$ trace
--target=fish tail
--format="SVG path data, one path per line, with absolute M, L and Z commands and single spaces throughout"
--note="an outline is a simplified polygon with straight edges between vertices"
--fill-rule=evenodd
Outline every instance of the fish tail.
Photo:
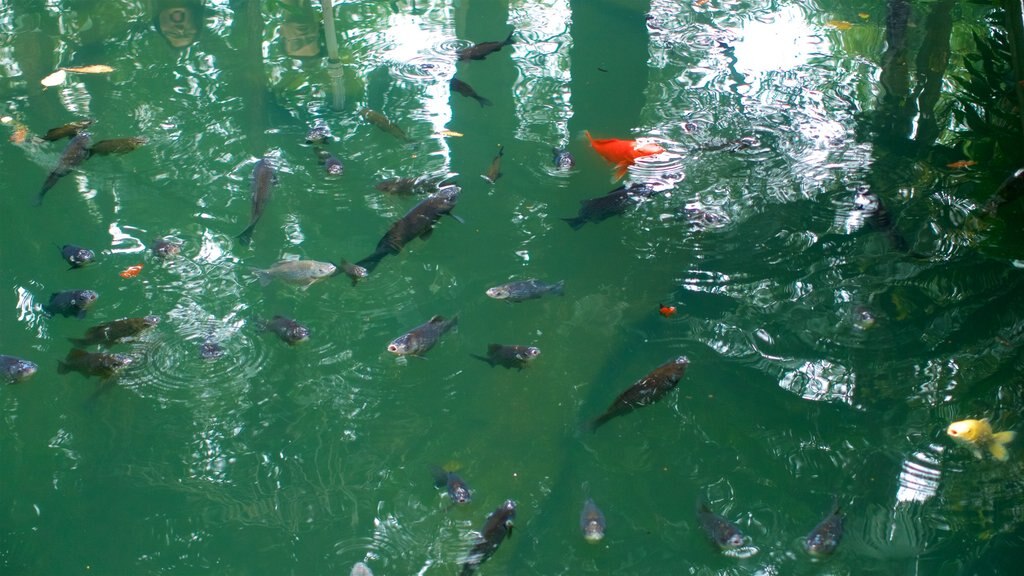
M 592 146 L 593 146 L 594 142 L 594 140 L 588 130 L 584 130 L 584 133 L 587 138 Z
M 490 106 L 493 104 L 492 103 L 489 99 L 479 96 L 475 99 L 480 103 L 481 107 Z
M 513 35 L 515 32 L 515 28 L 513 27 L 506 39 L 503 41 L 502 45 L 509 45 L 513 43 Z
M 577 230 L 583 226 L 586 222 L 585 218 L 577 217 L 571 218 L 562 218 L 562 220 L 568 223 L 573 230 Z
M 487 357 L 486 357 L 471 353 L 470 355 L 473 357 L 488 363 L 492 368 L 496 365 L 495 364 L 493 360 Z
M 593 433 L 602 425 L 612 418 L 614 414 L 610 412 L 607 412 L 591 421 L 588 426 L 590 431 Z
M 356 264 L 366 269 L 368 274 L 373 272 L 373 271 L 380 262 L 389 252 L 388 250 L 378 250 L 369 256 L 357 262 Z
M 1008 458 L 1008 452 L 1004 445 L 1010 442 L 1015 438 L 1015 432 L 1011 431 L 995 433 L 992 437 L 992 441 L 989 446 L 989 450 L 993 457 L 1001 461 L 1006 461 Z
M 242 245 L 247 246 L 251 245 L 252 236 L 255 225 L 255 221 L 248 226 L 238 235 L 236 237 Z
M 70 371 L 70 367 L 66 363 L 62 361 L 58 361 L 57 373 L 61 375 L 66 374 Z
M 564 295 L 564 287 L 565 281 L 560 279 L 552 288 L 552 292 L 559 295 Z
M 272 279 L 271 275 L 267 272 L 263 270 L 258 269 L 254 269 L 253 273 L 257 278 L 261 286 L 265 286 L 269 285 Z

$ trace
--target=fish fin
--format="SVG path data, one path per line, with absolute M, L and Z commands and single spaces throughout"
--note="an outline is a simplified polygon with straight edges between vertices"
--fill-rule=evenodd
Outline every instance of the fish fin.
M 446 485 L 448 477 L 448 472 L 441 467 L 433 464 L 430 468 L 431 473 L 434 479 L 436 487 L 441 487 Z
M 1016 431 L 1005 431 L 993 434 L 992 438 L 993 442 L 1000 444 L 1006 444 L 1014 440 L 1016 436 Z
M 255 222 L 248 226 L 238 235 L 236 237 L 243 246 L 248 246 L 251 244 L 253 231 L 255 226 Z
M 80 319 L 84 319 L 86 315 L 86 310 L 84 309 L 79 309 L 75 316 L 76 318 Z
M 616 181 L 621 180 L 626 174 L 631 163 L 629 162 L 621 162 L 616 165 L 616 170 L 614 176 Z
M 58 364 L 57 373 L 62 375 L 67 373 L 71 371 L 70 367 L 66 363 L 62 361 L 58 360 Z
M 454 219 L 461 224 L 465 224 L 465 220 L 459 216 L 448 212 L 446 214 Z
M 492 368 L 495 366 L 495 362 L 491 359 L 490 358 L 471 353 L 470 355 L 473 357 L 488 363 Z
M 270 284 L 271 280 L 271 276 L 268 272 L 258 269 L 254 269 L 253 273 L 257 278 L 261 286 L 266 286 Z
M 560 279 L 553 287 L 551 291 L 557 294 L 564 296 L 564 287 L 565 281 Z
M 1001 444 L 997 442 L 993 441 L 988 447 L 990 452 L 994 458 L 1000 461 L 1004 461 L 1008 460 L 1008 452 L 1006 448 Z
M 429 238 L 432 234 L 433 232 L 433 228 L 432 226 L 428 228 L 425 231 L 420 234 L 419 238 L 425 240 Z
M 512 38 L 515 31 L 515 28 L 513 27 L 506 39 L 503 41 L 502 45 L 509 45 L 513 43 L 513 39 Z
M 981 459 L 983 458 L 983 454 L 982 450 L 978 447 L 974 445 L 971 445 L 970 448 L 972 452 L 976 459 Z
M 589 422 L 589 430 L 593 433 L 602 425 L 612 418 L 613 414 L 611 412 L 607 412 Z
M 481 107 L 489 106 L 493 105 L 491 101 L 483 97 L 477 97 L 477 101 L 480 103 Z
M 500 350 L 501 344 L 493 343 L 488 345 L 488 354 L 493 354 L 499 350 Z
M 571 218 L 562 218 L 562 220 L 568 223 L 573 230 L 577 230 L 583 226 L 586 222 L 585 218 L 577 217 Z

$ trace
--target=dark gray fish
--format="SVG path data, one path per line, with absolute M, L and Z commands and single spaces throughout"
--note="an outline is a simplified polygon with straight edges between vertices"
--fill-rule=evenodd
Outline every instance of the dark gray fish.
M 854 209 L 864 212 L 867 219 L 875 229 L 883 233 L 889 241 L 893 248 L 901 252 L 910 252 L 910 246 L 906 239 L 896 227 L 891 214 L 878 196 L 866 188 L 862 188 L 857 191 L 854 201 Z
M 75 347 L 67 355 L 63 361 L 58 361 L 58 374 L 65 374 L 72 371 L 78 372 L 88 377 L 93 376 L 98 376 L 102 378 L 108 378 L 121 369 L 132 363 L 132 358 L 126 355 L 100 352 L 92 353 Z
M 386 193 L 400 195 L 410 195 L 423 192 L 427 189 L 426 182 L 424 177 L 417 177 L 413 178 L 390 178 L 377 183 L 375 186 L 376 189 Z
M 332 175 L 341 175 L 344 170 L 344 165 L 339 159 L 329 152 L 321 148 L 317 148 L 316 152 L 319 164 L 323 165 L 326 172 Z
M 169 237 L 162 237 L 155 240 L 152 249 L 155 256 L 161 259 L 167 259 L 179 255 L 181 250 L 182 245 L 181 242 L 176 239 Z
M 423 355 L 436 344 L 440 337 L 457 324 L 458 320 L 457 315 L 448 320 L 439 315 L 435 315 L 427 322 L 410 330 L 406 333 L 396 338 L 388 345 L 387 350 L 395 355 Z
M 652 404 L 659 400 L 676 387 L 678 383 L 683 376 L 688 365 L 688 359 L 684 356 L 679 356 L 656 368 L 631 386 L 617 397 L 603 414 L 591 422 L 590 428 L 593 432 L 600 426 L 615 417 L 626 414 L 638 408 Z
M 575 231 L 588 222 L 596 223 L 614 215 L 623 214 L 628 208 L 651 196 L 657 192 L 647 184 L 634 184 L 628 187 L 622 186 L 603 196 L 581 201 L 581 207 L 576 218 L 563 218 Z
M 458 474 L 444 469 L 440 467 L 434 466 L 431 470 L 433 476 L 437 487 L 446 486 L 447 493 L 454 504 L 464 504 L 470 502 L 472 497 L 471 490 Z
M 363 267 L 349 262 L 343 259 L 340 262 L 337 268 L 339 272 L 347 275 L 352 281 L 352 285 L 355 286 L 359 279 L 366 278 L 368 275 L 368 271 Z
M 520 281 L 515 281 L 489 288 L 485 291 L 486 295 L 492 298 L 512 302 L 519 302 L 531 299 L 539 298 L 546 294 L 551 293 L 564 296 L 564 280 L 549 284 L 536 279 L 528 279 Z
M 71 317 L 84 318 L 86 314 L 86 310 L 91 307 L 98 297 L 97 293 L 91 290 L 69 290 L 52 294 L 48 303 L 43 306 L 43 310 L 50 315 L 60 314 L 66 317 Z
M 373 270 L 385 256 L 399 253 L 408 242 L 415 238 L 427 238 L 431 234 L 434 225 L 443 215 L 450 214 L 458 199 L 460 191 L 459 186 L 449 185 L 421 201 L 399 220 L 395 222 L 380 240 L 374 253 L 357 263 L 369 272 Z
M 703 500 L 699 500 L 696 511 L 698 523 L 710 540 L 722 550 L 734 549 L 746 544 L 746 538 L 737 525 L 711 511 Z
M 604 538 L 606 524 L 603 512 L 599 509 L 590 497 L 585 502 L 580 515 L 580 527 L 584 538 L 589 542 L 596 542 Z
M 62 126 L 50 129 L 46 133 L 42 138 L 47 141 L 55 141 L 64 138 L 70 138 L 75 136 L 88 127 L 95 121 L 91 119 L 85 119 L 68 123 Z
M 12 384 L 23 381 L 35 374 L 38 368 L 36 364 L 30 361 L 7 355 L 0 355 L 0 375 L 8 384 Z
M 472 356 L 488 363 L 493 367 L 499 365 L 509 368 L 514 368 L 521 370 L 540 354 L 540 349 L 532 346 L 514 345 L 489 344 L 486 357 L 472 354 Z
M 462 566 L 461 576 L 469 576 L 485 561 L 494 554 L 506 536 L 511 537 L 516 510 L 516 503 L 512 500 L 507 500 L 488 516 L 482 531 L 482 537 L 472 548 Z
M 477 100 L 481 107 L 492 105 L 491 101 L 481 96 L 467 83 L 457 78 L 453 77 L 450 81 L 450 89 L 466 97 L 469 97 Z
M 90 147 L 90 153 L 99 155 L 122 154 L 135 150 L 148 141 L 145 137 L 128 137 L 126 138 L 109 139 L 100 141 Z
M 222 357 L 225 353 L 224 349 L 218 342 L 208 339 L 202 342 L 199 347 L 199 353 L 201 358 L 205 360 L 214 360 Z
M 79 246 L 67 244 L 61 247 L 61 252 L 62 256 L 69 264 L 71 268 L 79 268 L 91 263 L 95 260 L 95 255 L 93 251 Z
M 483 60 L 490 54 L 497 51 L 500 51 L 502 47 L 513 43 L 512 37 L 515 31 L 513 27 L 506 39 L 500 42 L 496 41 L 489 41 L 480 43 L 457 51 L 457 56 L 459 61 L 472 60 Z
M 269 321 L 264 323 L 264 330 L 273 332 L 284 341 L 290 345 L 294 345 L 300 342 L 307 340 L 309 336 L 309 328 L 292 319 L 281 315 L 276 315 Z
M 831 511 L 804 539 L 804 549 L 813 556 L 827 556 L 833 554 L 843 536 L 843 516 L 840 511 L 840 506 L 837 499 L 833 504 Z
M 305 139 L 306 143 L 318 145 L 330 143 L 333 137 L 327 124 L 322 120 L 318 119 L 314 123 L 313 127 L 307 132 Z
M 128 318 L 120 319 L 94 326 L 88 329 L 83 337 L 78 339 L 70 338 L 69 340 L 77 346 L 83 347 L 98 344 L 111 344 L 135 335 L 160 323 L 160 317 L 149 315 L 144 317 Z
M 251 196 L 251 215 L 249 224 L 237 237 L 242 244 L 247 246 L 251 243 L 253 231 L 256 224 L 260 219 L 270 198 L 273 185 L 277 183 L 277 176 L 268 159 L 260 159 L 255 165 L 252 173 Z
M 403 130 L 392 122 L 382 113 L 366 108 L 362 108 L 359 113 L 363 118 L 383 131 L 404 142 L 409 142 L 413 141 Z
M 553 164 L 560 169 L 568 169 L 575 166 L 575 161 L 574 157 L 567 149 L 561 148 L 552 148 L 553 158 Z
M 83 131 L 72 137 L 59 159 L 56 167 L 50 172 L 39 193 L 36 200 L 37 205 L 41 204 L 44 196 L 57 182 L 60 178 L 66 175 L 89 158 L 90 153 L 91 135 L 87 132 Z
M 483 176 L 484 178 L 493 184 L 502 174 L 501 171 L 501 164 L 503 153 L 503 146 L 499 144 L 497 153 L 493 159 L 487 171 Z

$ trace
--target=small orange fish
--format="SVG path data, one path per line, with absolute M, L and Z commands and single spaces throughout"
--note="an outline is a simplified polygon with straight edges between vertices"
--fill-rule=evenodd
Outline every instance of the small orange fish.
M 659 313 L 664 317 L 670 317 L 676 314 L 677 310 L 675 306 L 667 306 L 663 304 L 659 304 Z
M 969 167 L 977 164 L 977 162 L 972 160 L 962 160 L 947 164 L 946 167 L 952 169 L 959 169 Z
M 616 166 L 616 179 L 621 179 L 627 171 L 629 166 L 633 164 L 637 158 L 666 152 L 660 145 L 653 143 L 639 143 L 635 140 L 624 140 L 611 138 L 607 139 L 594 139 L 587 130 L 585 133 L 591 145 L 598 154 Z
M 127 279 L 136 277 L 140 273 L 143 268 L 143 264 L 139 264 L 130 266 L 118 274 L 123 278 Z

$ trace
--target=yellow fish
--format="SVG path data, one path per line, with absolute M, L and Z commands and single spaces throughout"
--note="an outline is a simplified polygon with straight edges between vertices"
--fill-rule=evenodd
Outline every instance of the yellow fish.
M 955 422 L 949 425 L 946 432 L 949 437 L 971 449 L 976 458 L 982 458 L 983 454 L 982 449 L 987 448 L 994 458 L 1005 462 L 1008 458 L 1008 453 L 1004 445 L 1012 441 L 1015 437 L 1016 433 L 1012 431 L 1006 431 L 994 433 L 987 418 L 982 420 L 968 419 Z

